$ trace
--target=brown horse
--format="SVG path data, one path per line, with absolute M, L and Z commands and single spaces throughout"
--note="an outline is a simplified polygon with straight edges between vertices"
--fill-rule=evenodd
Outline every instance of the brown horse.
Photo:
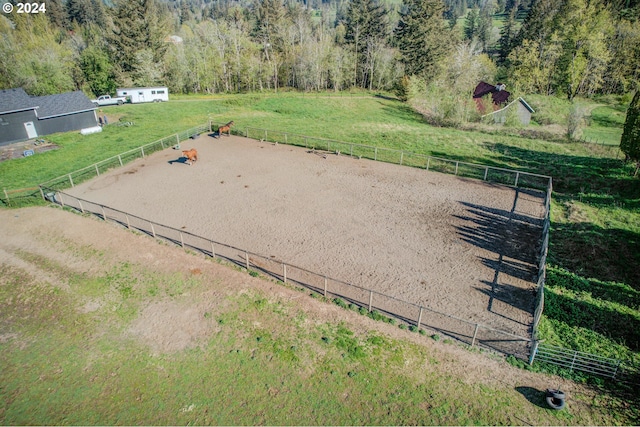
M 219 138 L 225 131 L 230 137 L 230 127 L 234 125 L 234 121 L 231 121 L 226 124 L 222 126 L 221 125 L 218 130 L 218 134 Z
M 182 151 L 183 155 L 186 159 L 186 164 L 191 165 L 196 161 L 198 160 L 197 154 L 197 150 L 193 148 L 189 150 L 184 150 Z

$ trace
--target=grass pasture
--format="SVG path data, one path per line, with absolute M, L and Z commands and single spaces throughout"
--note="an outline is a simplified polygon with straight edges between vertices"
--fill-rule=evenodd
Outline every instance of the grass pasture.
M 380 96 L 330 96 L 283 93 L 276 95 L 253 94 L 179 98 L 163 104 L 128 105 L 104 108 L 103 113 L 134 123 L 132 127 L 108 126 L 103 133 L 84 136 L 73 133 L 50 136 L 61 149 L 25 158 L 0 163 L 0 187 L 10 189 L 29 187 L 111 156 L 212 119 L 215 124 L 235 120 L 237 132 L 248 126 L 404 150 L 465 161 L 553 176 L 554 184 L 546 307 L 541 326 L 541 336 L 547 343 L 640 363 L 640 272 L 636 267 L 640 262 L 640 181 L 632 176 L 632 167 L 623 163 L 613 145 L 624 121 L 624 108 L 616 105 L 593 107 L 584 136 L 608 141 L 603 145 L 553 141 L 509 135 L 502 132 L 463 131 L 429 126 L 405 104 Z M 509 418 L 486 418 L 474 409 L 467 413 L 454 404 L 456 394 L 446 394 L 451 400 L 430 418 L 418 418 L 401 411 L 405 420 L 372 412 L 371 418 L 353 419 L 342 404 L 327 402 L 337 416 L 326 421 L 336 423 L 511 424 L 525 421 Z M 542 417 L 537 424 L 637 424 L 637 405 L 634 416 L 617 407 L 620 418 L 579 419 Z M 14 350 L 2 360 L 16 372 L 32 361 L 35 366 L 46 366 L 44 356 Z M 229 373 L 248 369 L 248 377 L 270 375 L 266 372 L 255 372 L 246 366 L 246 354 L 233 358 L 228 354 L 216 354 Z M 566 105 L 560 102 L 544 104 L 526 97 L 543 119 L 550 122 L 566 113 Z M 52 338 L 38 342 L 42 353 L 54 342 L 59 342 L 61 355 L 80 345 L 62 333 L 47 332 Z M 189 422 L 198 402 L 174 402 L 171 410 L 186 408 L 182 415 L 166 418 L 177 424 Z M 153 366 L 153 360 L 137 350 L 114 361 L 135 366 Z M 208 354 L 195 352 L 183 355 L 217 373 Z M 135 423 L 134 415 L 114 411 L 113 416 L 98 423 Z M 295 346 L 299 349 L 323 336 L 319 331 L 307 332 L 304 338 L 288 338 L 299 342 Z M 338 367 L 328 371 L 347 373 L 352 370 L 337 353 L 328 359 Z M 200 413 L 193 423 L 230 423 L 231 417 L 210 418 Z M 259 418 L 244 419 L 246 423 L 280 423 L 277 415 Z M 251 390 L 266 409 L 268 388 Z M 282 359 L 271 359 L 268 370 L 290 369 Z M 289 389 L 312 400 L 299 379 L 299 384 L 288 384 Z M 250 333 L 234 338 L 244 350 L 254 338 Z M 363 381 L 361 375 L 340 379 L 342 386 Z M 21 419 L 15 415 L 8 417 L 6 406 L 3 413 L 8 424 L 19 424 Z M 102 342 L 107 355 L 116 353 L 114 342 Z M 460 386 L 460 392 L 481 396 L 483 392 Z M 21 272 L 8 271 L 6 275 L 18 283 Z M 420 405 L 401 391 L 397 399 Z M 239 306 L 228 316 L 237 319 L 245 309 Z M 282 413 L 295 412 L 291 403 L 283 403 Z M 172 371 L 168 378 L 177 384 L 181 373 Z M 357 363 L 376 363 L 372 353 Z M 489 391 L 496 401 L 506 402 L 508 398 Z M 4 285 L 2 298 L 16 298 Z M 106 379 L 113 366 L 105 362 L 103 374 Z M 136 400 L 132 390 L 119 397 Z M 68 322 L 96 322 L 72 317 Z M 306 377 L 317 383 L 322 384 L 321 377 Z M 121 385 L 126 389 L 135 390 L 135 384 Z M 39 410 L 27 407 L 20 410 L 25 413 Z M 201 381 L 214 381 L 208 374 Z M 72 358 L 67 363 L 82 365 Z M 67 381 L 61 391 L 74 383 Z M 492 404 L 478 397 L 485 406 Z M 38 328 L 35 320 L 29 327 Z M 51 420 L 33 423 L 56 423 Z M 236 407 L 234 417 L 242 411 Z
M 64 221 L 69 213 L 42 207 L 24 211 L 0 213 L 4 224 L 37 223 L 26 234 L 42 244 L 11 253 L 30 268 L 2 265 L 0 283 L 2 338 L 0 345 L 0 422 L 4 425 L 261 425 L 520 425 L 633 425 L 636 416 L 623 399 L 562 380 L 520 370 L 491 355 L 471 353 L 438 336 L 429 337 L 380 322 L 292 288 L 250 275 L 86 217 L 74 222 L 80 230 L 96 232 L 104 239 L 76 238 Z M 561 384 L 572 393 L 567 410 L 555 412 L 545 406 L 543 389 L 548 384 Z M 180 347 L 186 328 L 200 338 Z M 149 259 L 164 259 L 162 267 L 150 267 Z M 43 247 L 58 249 L 45 256 L 40 252 Z M 54 226 L 43 227 L 50 217 Z M 124 242 L 129 250 L 119 248 Z

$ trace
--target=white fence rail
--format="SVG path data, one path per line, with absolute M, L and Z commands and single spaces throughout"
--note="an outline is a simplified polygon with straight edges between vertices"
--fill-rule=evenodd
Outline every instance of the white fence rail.
M 538 361 L 552 364 L 571 371 L 576 370 L 607 378 L 632 382 L 637 382 L 639 373 L 638 367 L 635 367 L 616 359 L 607 358 L 591 354 L 554 346 L 539 344 L 534 347 L 534 356 Z

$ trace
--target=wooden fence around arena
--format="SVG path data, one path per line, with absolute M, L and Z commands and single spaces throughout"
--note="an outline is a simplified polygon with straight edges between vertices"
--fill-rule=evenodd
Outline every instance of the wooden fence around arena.
M 552 191 L 552 178 L 548 176 L 431 156 L 400 150 L 365 145 L 257 128 L 232 129 L 232 133 L 254 139 L 289 144 L 317 150 L 409 166 L 512 186 L 546 191 L 545 209 L 538 260 L 538 274 L 536 290 L 536 304 L 531 338 L 526 338 L 414 304 L 369 289 L 363 288 L 280 261 L 147 220 L 112 208 L 76 198 L 61 191 L 130 161 L 179 144 L 185 140 L 214 129 L 214 125 L 210 122 L 121 154 L 49 181 L 39 186 L 40 193 L 46 200 L 96 215 L 124 226 L 179 245 L 184 248 L 191 248 L 212 257 L 224 259 L 252 271 L 259 271 L 284 282 L 305 287 L 327 298 L 340 298 L 370 312 L 375 311 L 398 319 L 408 325 L 418 328 L 424 327 L 455 338 L 472 346 L 478 345 L 506 354 L 512 354 L 533 364 L 537 357 L 543 362 L 564 366 L 567 361 L 556 352 L 540 352 L 544 348 L 538 339 L 537 328 L 544 309 L 544 290 L 550 226 L 550 203 Z M 623 372 L 636 372 L 636 368 L 625 367 L 623 362 L 613 361 L 618 373 L 610 377 L 617 379 L 630 377 Z M 583 369 L 587 364 L 575 363 L 570 368 L 602 376 L 600 371 Z M 588 355 L 594 359 L 600 356 Z
M 42 190 L 48 200 L 64 207 L 71 208 L 85 214 L 92 214 L 106 221 L 113 222 L 132 230 L 136 230 L 155 238 L 175 244 L 185 249 L 191 249 L 213 258 L 225 260 L 245 269 L 249 272 L 256 271 L 286 283 L 304 287 L 328 299 L 339 298 L 347 304 L 353 304 L 355 309 L 362 309 L 394 318 L 408 327 L 424 328 L 449 336 L 473 346 L 478 346 L 507 354 L 512 354 L 524 360 L 528 358 L 530 339 L 467 320 L 423 306 L 409 302 L 369 289 L 361 287 L 282 261 L 278 260 L 165 225 L 100 204 L 85 200 L 43 185 Z

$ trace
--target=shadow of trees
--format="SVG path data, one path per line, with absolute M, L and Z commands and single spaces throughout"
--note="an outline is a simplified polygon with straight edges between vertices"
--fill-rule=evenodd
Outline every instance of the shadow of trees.
M 548 287 L 545 293 L 545 316 L 571 327 L 585 328 L 602 335 L 634 351 L 640 350 L 640 317 L 631 310 L 618 309 L 618 308 L 591 298 L 583 293 L 576 298 L 571 294 L 566 294 L 562 285 L 557 285 L 552 288 Z M 571 341 L 572 336 L 566 336 L 562 338 Z M 574 343 L 576 348 L 581 348 L 580 343 Z
M 631 176 L 631 167 L 616 159 L 548 153 L 506 145 L 486 142 L 487 148 L 497 153 L 509 163 L 518 165 L 529 171 L 552 176 L 554 189 L 553 198 L 556 202 L 567 205 L 577 202 L 586 204 L 595 209 L 604 209 L 623 212 L 631 218 L 638 217 L 640 206 L 640 180 Z M 621 281 L 640 286 L 640 271 L 637 267 L 640 263 L 640 235 L 632 231 L 614 228 L 604 228 L 589 222 L 553 223 L 550 238 L 550 262 L 587 276 L 607 281 Z
M 518 213 L 516 209 L 519 194 L 526 193 L 540 197 L 540 193 L 528 190 L 518 189 L 516 194 L 512 211 L 497 209 L 464 202 L 460 202 L 467 208 L 467 215 L 457 217 L 469 225 L 458 226 L 458 233 L 463 241 L 497 254 L 497 258 L 482 258 L 483 264 L 496 272 L 492 282 L 482 281 L 491 289 L 481 288 L 476 288 L 489 297 L 488 311 L 492 311 L 494 299 L 499 300 L 524 311 L 532 313 L 534 308 L 535 296 L 532 290 L 498 282 L 499 274 L 505 274 L 532 283 L 537 279 L 537 264 L 541 243 L 543 220 Z
M 631 231 L 619 229 L 606 229 L 591 223 L 581 222 L 579 223 L 553 223 L 551 230 L 549 262 L 555 264 L 589 278 L 595 278 L 603 281 L 622 282 L 628 284 L 640 291 L 640 234 Z

